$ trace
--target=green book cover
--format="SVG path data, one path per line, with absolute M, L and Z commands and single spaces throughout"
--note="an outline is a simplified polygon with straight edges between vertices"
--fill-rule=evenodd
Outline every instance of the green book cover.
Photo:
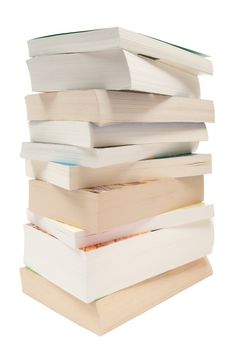
M 205 54 L 197 51 L 193 50 L 177 45 L 173 44 L 169 42 L 164 41 L 153 37 L 147 36 L 148 37 L 152 39 L 154 39 L 167 44 L 178 48 L 189 52 L 197 55 L 205 57 L 209 57 L 210 56 Z M 77 31 L 73 32 L 59 33 L 43 36 L 34 38 L 31 40 L 34 40 L 46 38 L 57 36 L 67 35 L 74 34 L 89 32 L 95 31 L 98 30 L 102 30 L 100 29 L 94 29 L 92 30 Z

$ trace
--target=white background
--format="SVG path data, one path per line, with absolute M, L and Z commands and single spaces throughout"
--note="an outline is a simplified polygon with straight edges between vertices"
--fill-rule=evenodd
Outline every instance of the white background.
M 127 0 L 65 1 L 22 1 L 1 1 L 0 17 L 1 33 L 0 79 L 1 143 L 1 191 L 1 244 L 0 307 L 1 329 L 0 344 L 1 349 L 77 349 L 81 347 L 99 349 L 140 348 L 163 349 L 211 349 L 215 348 L 232 349 L 233 344 L 232 335 L 232 268 L 233 264 L 232 251 L 233 236 L 232 227 L 232 148 L 233 144 L 232 85 L 233 44 L 232 37 L 233 28 L 230 1 L 204 1 L 165 1 L 131 1 Z M 216 113 L 216 125 L 209 125 L 210 142 L 202 148 L 213 152 L 214 175 L 206 177 L 206 199 L 215 203 L 216 218 L 215 220 L 216 234 L 215 248 L 211 260 L 214 270 L 214 276 L 187 290 L 104 336 L 99 337 L 69 321 L 22 294 L 20 284 L 18 269 L 22 264 L 23 246 L 22 224 L 25 220 L 25 210 L 27 206 L 27 182 L 24 173 L 24 162 L 19 158 L 20 142 L 29 139 L 25 114 L 24 95 L 30 93 L 30 82 L 25 60 L 28 56 L 26 42 L 30 38 L 47 34 L 113 26 L 119 26 L 211 54 L 214 62 L 215 74 L 213 78 L 203 79 L 203 97 L 211 97 L 215 99 Z

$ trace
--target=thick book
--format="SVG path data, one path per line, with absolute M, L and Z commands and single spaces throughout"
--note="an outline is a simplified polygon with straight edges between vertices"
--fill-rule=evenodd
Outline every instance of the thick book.
M 172 95 L 200 98 L 200 90 L 198 77 L 192 74 L 173 67 L 159 61 L 144 57 L 140 57 L 127 51 L 118 49 L 104 51 L 55 55 L 39 56 L 32 58 L 27 61 L 28 67 L 30 73 L 32 89 L 34 91 L 61 91 L 66 90 L 89 89 L 122 90 L 128 90 L 157 93 L 165 95 Z
M 191 154 L 189 155 L 177 156 L 146 160 L 99 168 L 89 168 L 77 165 L 57 163 L 58 162 L 49 162 L 33 160 L 26 160 L 26 175 L 31 178 L 45 181 L 68 190 L 73 190 L 97 186 L 106 185 L 119 184 L 152 180 L 167 177 L 182 177 L 203 175 L 211 173 L 211 154 Z
M 99 126 L 91 122 L 75 121 L 30 121 L 29 126 L 30 136 L 31 142 L 36 142 L 64 144 L 82 147 L 104 147 L 141 144 L 150 144 L 155 142 L 159 143 L 176 142 L 196 142 L 209 140 L 208 139 L 207 131 L 204 123 L 120 123 L 104 126 Z
M 33 142 L 26 142 L 22 144 L 21 153 L 21 157 L 25 159 L 45 161 L 47 162 L 52 161 L 79 165 L 85 167 L 96 168 L 138 161 L 138 160 L 160 158 L 185 154 L 189 154 L 196 151 L 199 142 L 170 142 L 136 145 L 132 145 L 98 148 L 86 148 L 70 145 Z
M 119 226 L 99 233 L 87 231 L 49 218 L 41 216 L 29 210 L 27 212 L 28 221 L 34 225 L 47 232 L 58 239 L 65 244 L 74 249 L 78 249 L 84 247 L 102 243 L 117 239 L 124 237 L 128 237 L 139 233 L 185 225 L 199 221 L 207 220 L 213 218 L 214 214 L 213 205 L 210 205 L 202 203 L 198 203 L 198 204 L 181 208 L 141 220 L 128 224 Z
M 142 233 L 122 239 L 114 240 L 101 245 L 95 245 L 75 250 L 66 245 L 58 239 L 32 225 L 24 225 L 24 264 L 70 294 L 87 303 L 91 303 L 93 301 L 140 282 L 190 262 L 206 256 L 212 252 L 213 240 L 213 227 L 212 220 L 205 220 L 177 227 Z
M 155 306 L 209 276 L 212 275 L 212 268 L 207 258 L 202 258 L 197 260 L 132 286 L 102 298 L 89 304 L 85 303 L 61 289 L 40 275 L 27 268 L 21 268 L 20 271 L 22 287 L 24 293 L 61 315 L 83 327 L 99 335 L 102 335 L 109 331 L 150 309 Z
M 80 121 L 93 122 L 99 125 L 104 125 L 117 122 L 124 123 L 135 122 L 139 123 L 152 122 L 214 122 L 214 106 L 212 101 L 194 98 L 189 98 L 174 96 L 166 96 L 155 94 L 120 91 L 112 91 L 91 89 L 89 90 L 79 90 L 33 94 L 25 97 L 28 120 Z
M 169 178 L 139 183 L 134 183 L 102 186 L 70 191 L 61 188 L 39 180 L 29 180 L 29 209 L 34 212 L 42 216 L 66 223 L 89 231 L 98 232 L 102 232 L 108 229 L 160 214 L 170 210 L 198 203 L 203 200 L 203 176 L 193 176 L 195 177 L 173 178 Z
M 137 284 L 104 297 L 89 304 L 85 303 L 61 289 L 40 275 L 27 268 L 21 268 L 20 272 L 23 292 L 29 296 L 70 320 L 87 329 L 99 335 L 103 334 L 139 315 L 196 283 L 212 275 L 212 268 L 207 258 L 202 258 Z
M 36 38 L 28 41 L 29 55 L 32 56 L 69 53 L 82 52 L 98 51 L 117 48 L 121 48 L 139 54 L 155 58 L 167 63 L 186 70 L 195 74 L 202 73 L 212 74 L 213 71 L 212 64 L 204 54 L 166 42 L 144 35 L 117 27 L 113 28 L 108 28 L 78 32 L 64 33 Z

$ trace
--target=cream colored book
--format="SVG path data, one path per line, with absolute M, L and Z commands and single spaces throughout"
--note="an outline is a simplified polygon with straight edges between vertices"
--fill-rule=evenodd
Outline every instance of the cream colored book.
M 145 232 L 168 228 L 185 225 L 199 221 L 208 220 L 214 217 L 214 212 L 213 205 L 199 203 L 194 205 L 181 208 L 134 222 L 129 224 L 119 226 L 99 233 L 87 231 L 80 228 L 76 227 L 54 220 L 47 217 L 43 217 L 29 210 L 27 212 L 28 221 L 33 224 L 57 238 L 62 242 L 72 248 L 77 249 L 92 245 L 98 244 L 120 238 L 134 235 L 141 232 Z
M 193 176 L 195 177 L 173 178 L 169 178 L 139 183 L 122 184 L 101 186 L 78 190 L 70 191 L 61 188 L 39 180 L 33 180 L 29 181 L 29 209 L 39 215 L 69 224 L 89 231 L 98 232 L 102 232 L 108 229 L 160 214 L 175 209 L 185 206 L 201 202 L 203 199 L 203 176 Z
M 87 89 L 124 90 L 156 93 L 166 95 L 200 98 L 200 90 L 199 81 L 197 76 L 179 69 L 157 60 L 140 56 L 118 48 L 119 49 L 92 52 L 39 56 L 33 57 L 27 61 L 29 71 L 31 79 L 32 91 L 42 92 Z
M 50 281 L 67 292 L 83 301 L 89 303 L 100 298 L 180 266 L 208 255 L 212 252 L 213 242 L 214 236 L 212 220 L 206 220 L 180 226 L 142 233 L 99 244 L 89 246 L 75 250 L 70 248 L 61 241 L 36 227 L 32 225 L 24 225 L 24 264 Z
M 121 48 L 139 54 L 155 58 L 161 61 L 196 74 L 201 73 L 205 73 L 212 74 L 213 69 L 211 63 L 204 54 L 166 42 L 141 34 L 117 27 L 113 27 L 79 32 L 63 33 L 36 38 L 28 41 L 29 55 L 32 56 L 68 53 L 98 51 L 117 48 Z
M 103 334 L 126 322 L 187 288 L 209 276 L 212 274 L 212 268 L 207 258 L 203 258 L 198 260 L 132 286 L 102 298 L 89 304 L 83 302 L 56 286 L 43 277 L 27 268 L 21 268 L 20 271 L 23 292 L 63 316 L 85 328 L 99 335 Z
M 44 93 L 29 95 L 25 97 L 28 120 L 74 121 L 80 121 L 93 122 L 99 125 L 105 125 L 113 123 L 131 123 L 135 122 L 139 123 L 166 122 L 214 122 L 214 106 L 212 101 L 193 98 L 188 98 L 173 96 L 167 96 L 145 93 L 140 93 L 121 91 L 117 91 L 97 90 L 91 89 L 89 90 L 80 90 Z
M 73 190 L 90 187 L 105 185 L 119 184 L 152 180 L 167 177 L 183 177 L 203 175 L 211 173 L 211 154 L 192 154 L 182 156 L 161 158 L 141 161 L 100 168 L 89 168 L 81 166 L 65 164 L 53 162 L 48 162 L 33 160 L 26 160 L 26 175 L 31 178 L 45 181 L 68 190 Z
M 167 142 L 148 144 L 143 144 L 98 148 L 87 148 L 69 145 L 45 143 L 33 142 L 23 142 L 21 150 L 21 158 L 32 160 L 51 161 L 74 164 L 86 167 L 97 168 L 132 162 L 145 159 L 150 159 L 188 154 L 195 152 L 198 146 L 199 142 Z

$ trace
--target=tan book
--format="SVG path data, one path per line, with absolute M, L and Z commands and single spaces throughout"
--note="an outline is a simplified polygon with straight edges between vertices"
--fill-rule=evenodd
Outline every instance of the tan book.
M 177 156 L 146 160 L 98 168 L 90 168 L 77 165 L 72 165 L 53 162 L 48 162 L 36 160 L 26 160 L 26 175 L 31 178 L 45 181 L 68 190 L 74 190 L 84 188 L 104 185 L 108 185 L 153 180 L 166 177 L 181 177 L 196 176 L 211 173 L 211 154 L 191 154 L 189 155 Z
M 26 268 L 20 268 L 22 286 L 24 293 L 30 296 L 63 316 L 97 334 L 101 335 L 107 332 L 162 302 L 198 282 L 211 275 L 212 271 L 211 266 L 207 258 L 203 258 L 196 261 L 177 268 L 168 272 L 112 294 L 102 298 L 90 304 L 87 304 L 74 297 L 57 287 L 46 279 Z
M 104 125 L 117 122 L 123 123 L 134 122 L 140 123 L 147 122 L 214 122 L 214 106 L 212 101 L 193 98 L 189 98 L 173 96 L 174 97 L 145 93 L 100 90 L 89 89 L 91 90 L 82 90 L 55 92 L 29 95 L 25 97 L 28 120 L 74 121 L 80 121 L 93 122 L 100 125 Z
M 69 191 L 39 180 L 33 180 L 29 181 L 29 209 L 37 214 L 94 232 L 100 232 L 121 225 L 129 223 L 181 207 L 201 202 L 203 199 L 203 176 L 193 176 L 195 177 L 173 178 L 166 178 L 158 180 L 136 183 L 100 186 L 87 189 Z

